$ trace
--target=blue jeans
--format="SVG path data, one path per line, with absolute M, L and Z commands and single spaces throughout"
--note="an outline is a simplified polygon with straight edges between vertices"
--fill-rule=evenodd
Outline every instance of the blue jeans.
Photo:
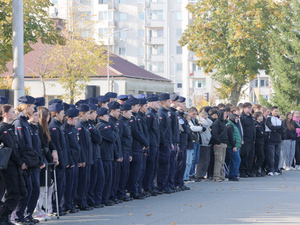
M 229 165 L 229 172 L 228 177 L 230 178 L 234 177 L 238 177 L 239 173 L 239 169 L 241 161 L 240 155 L 239 153 L 239 149 L 235 152 L 231 149 L 227 148 L 227 155 L 228 153 L 230 158 Z
M 184 180 L 189 180 L 189 174 L 191 170 L 191 167 L 194 154 L 194 149 L 188 149 L 186 150 L 187 154 L 186 163 L 186 167 L 184 176 Z
M 198 142 L 193 144 L 194 146 L 194 156 L 192 162 L 191 169 L 189 174 L 190 176 L 195 175 L 196 171 L 195 170 L 198 160 L 199 162 L 200 152 L 200 143 Z

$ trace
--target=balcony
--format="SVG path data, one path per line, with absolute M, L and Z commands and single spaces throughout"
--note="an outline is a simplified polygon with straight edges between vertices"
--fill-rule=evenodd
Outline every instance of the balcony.
M 190 74 L 190 77 L 191 79 L 196 78 L 206 78 L 207 76 L 204 72 L 203 70 L 196 70 L 198 71 L 191 72 L 193 75 Z
M 163 45 L 164 43 L 164 37 L 151 37 L 149 43 L 151 45 Z
M 165 55 L 161 54 L 160 55 L 154 54 L 150 55 L 149 56 L 149 60 L 159 62 L 165 61 Z
M 108 2 L 108 9 L 111 10 L 115 10 L 116 9 L 115 6 L 114 2 Z

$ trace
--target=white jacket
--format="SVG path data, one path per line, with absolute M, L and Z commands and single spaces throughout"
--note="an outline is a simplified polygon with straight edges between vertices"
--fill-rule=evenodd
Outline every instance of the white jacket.
M 211 135 L 211 128 L 210 128 L 213 123 L 209 118 L 205 119 L 203 117 L 199 117 L 198 120 L 198 122 L 203 126 L 201 127 L 205 127 L 206 129 L 205 131 L 200 133 L 201 137 L 201 141 L 202 141 L 201 145 L 204 146 L 210 146 L 209 141 L 210 143 Z

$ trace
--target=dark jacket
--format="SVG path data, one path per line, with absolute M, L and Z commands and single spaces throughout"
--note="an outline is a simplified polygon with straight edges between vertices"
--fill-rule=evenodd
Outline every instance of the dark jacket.
M 46 160 L 46 163 L 53 162 L 52 151 L 55 150 L 56 152 L 56 148 L 55 146 L 51 140 L 49 141 L 45 133 L 45 136 L 43 132 L 42 126 L 38 123 L 38 127 L 37 132 L 38 132 L 41 143 L 42 149 L 43 154 Z
M 71 125 L 66 122 L 63 126 L 62 124 L 62 129 L 64 133 L 67 145 L 69 161 L 70 161 L 70 166 L 77 164 L 79 160 L 81 151 L 79 141 L 79 135 L 78 130 L 75 128 L 76 127 Z
M 178 113 L 176 109 L 172 107 L 171 106 L 169 110 L 171 114 L 172 133 L 172 141 L 173 145 L 175 143 L 179 143 L 180 139 L 179 126 L 179 119 L 177 113 Z
M 31 123 L 29 123 L 30 125 L 30 129 L 32 133 L 32 139 L 33 149 L 37 152 L 41 159 L 40 163 L 39 167 L 40 166 L 47 162 L 42 150 L 42 146 L 40 138 L 38 132 L 38 126 Z M 38 167 L 37 167 L 38 169 L 40 168 Z
M 122 150 L 120 137 L 119 124 L 117 119 L 110 115 L 109 114 L 110 120 L 109 118 L 109 123 L 110 123 L 115 134 L 117 138 L 115 143 L 114 144 L 114 158 L 117 159 L 124 157 L 122 155 Z
M 28 122 L 28 118 L 24 116 L 25 115 L 21 112 L 13 123 L 16 135 L 17 135 L 17 140 L 20 147 L 21 152 L 24 150 L 25 146 L 26 145 L 27 145 L 31 148 L 33 148 L 31 135 L 30 126 Z
M 113 161 L 114 159 L 114 144 L 117 138 L 110 123 L 103 120 L 99 119 L 97 124 L 96 127 L 98 131 L 102 137 L 101 148 L 101 157 L 103 161 Z
M 280 143 L 282 139 L 283 132 L 283 128 L 282 123 L 279 125 L 272 124 L 272 117 L 274 116 L 270 116 L 266 119 L 266 123 L 265 132 L 267 137 L 266 142 L 269 143 Z M 277 121 L 279 121 L 279 118 L 277 118 Z
M 91 120 L 87 121 L 89 122 L 90 128 L 89 127 L 91 137 L 93 152 L 93 159 L 99 159 L 101 158 L 101 154 L 100 147 L 102 140 L 102 138 L 100 134 L 97 130 L 95 126 L 95 121 Z
M 158 117 L 157 112 L 154 108 L 150 107 L 146 113 L 146 123 L 148 128 L 149 134 L 149 145 L 155 147 L 159 147 L 160 143 L 160 134 L 159 121 Z
M 264 127 L 257 121 L 255 121 L 256 136 L 255 145 L 264 145 L 264 138 L 265 136 L 264 131 Z
M 93 160 L 93 150 L 90 132 L 90 126 L 88 122 L 89 121 L 84 121 L 81 119 L 79 119 L 79 120 L 75 127 L 77 128 L 79 135 L 79 142 L 81 149 L 81 156 L 79 160 L 80 163 L 85 162 L 87 166 L 88 165 L 92 165 L 94 163 Z
M 127 119 L 121 115 L 120 116 L 118 121 L 119 125 L 120 134 L 122 150 L 124 152 L 130 153 L 130 156 L 132 156 L 132 139 L 131 130 L 129 124 L 129 119 Z
M 166 109 L 165 109 L 162 105 L 158 111 L 159 122 L 160 132 L 160 145 L 164 146 L 167 145 L 171 146 L 172 142 L 172 134 L 171 117 L 171 113 Z
M 283 131 L 284 135 L 283 136 L 283 140 L 296 140 L 297 136 L 296 130 L 297 125 L 295 121 L 292 120 L 293 124 L 294 122 L 294 127 L 295 129 L 293 130 L 289 130 L 287 127 L 286 118 L 283 122 Z
M 194 143 L 196 142 L 197 138 L 196 134 L 191 131 L 186 134 L 188 134 L 187 149 L 190 150 L 194 149 Z
M 188 144 L 188 132 L 191 132 L 190 127 L 187 121 L 184 117 L 184 113 L 183 112 L 177 111 L 178 120 L 180 125 L 179 124 L 180 128 L 180 138 L 179 145 L 183 146 L 187 146 Z
M 145 118 L 145 114 L 140 111 L 137 114 L 136 118 L 138 122 L 141 126 L 141 130 L 142 130 L 144 136 L 145 136 L 149 143 L 149 134 Z M 145 153 L 149 154 L 149 148 L 147 148 L 146 150 L 145 148 Z
M 222 143 L 227 144 L 227 135 L 226 122 L 227 121 L 223 120 L 223 117 L 225 110 L 219 110 L 218 115 L 218 119 L 213 123 L 212 132 L 211 144 L 214 145 L 219 145 Z
M 49 128 L 51 139 L 53 143 L 56 147 L 58 149 L 56 149 L 58 153 L 59 163 L 58 167 L 60 168 L 64 168 L 68 165 L 69 165 L 68 153 L 67 151 L 65 139 L 63 132 L 61 129 L 62 123 L 56 119 L 54 118 L 52 118 L 50 123 L 49 124 Z
M 136 119 L 137 114 L 135 113 L 133 113 L 133 115 L 130 120 L 129 122 L 131 129 L 133 140 L 132 147 L 134 152 L 135 151 L 142 151 L 144 145 L 147 149 L 149 147 L 149 143 L 147 138 L 143 133 L 142 127 L 140 122 Z
M 244 139 L 244 144 L 249 143 L 254 143 L 255 141 L 256 136 L 255 131 L 255 125 L 253 117 L 250 113 L 250 115 L 246 115 L 243 111 L 240 117 L 240 119 L 243 129 L 244 134 L 243 141 Z

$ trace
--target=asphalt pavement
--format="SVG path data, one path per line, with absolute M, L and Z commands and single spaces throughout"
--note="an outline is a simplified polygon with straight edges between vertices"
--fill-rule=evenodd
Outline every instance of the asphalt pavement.
M 128 225 L 132 224 L 136 225 L 145 224 L 150 225 L 170 224 L 168 225 L 181 224 L 265 224 L 269 225 L 280 224 L 300 224 L 300 171 L 289 171 L 280 176 L 257 178 L 246 178 L 242 179 L 238 182 L 214 182 L 210 181 L 194 182 L 190 182 L 186 184 L 192 190 L 152 197 L 142 200 L 137 200 L 86 212 L 81 212 L 64 216 L 58 220 L 54 217 L 49 221 L 39 223 L 42 224 L 53 224 L 70 225 L 81 224 L 92 225 L 96 224 L 107 225 Z

